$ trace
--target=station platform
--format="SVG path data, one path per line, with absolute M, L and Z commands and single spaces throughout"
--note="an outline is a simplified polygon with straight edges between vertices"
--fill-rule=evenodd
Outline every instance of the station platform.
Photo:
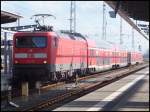
M 130 75 L 124 78 L 97 90 L 90 93 L 75 100 L 53 110 L 54 111 L 134 111 L 149 111 L 149 67 L 146 68 Z

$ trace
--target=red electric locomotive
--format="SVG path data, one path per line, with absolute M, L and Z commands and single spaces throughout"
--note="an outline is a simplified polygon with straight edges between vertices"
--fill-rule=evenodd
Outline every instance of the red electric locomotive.
M 86 39 L 84 36 L 79 33 L 72 33 L 63 31 L 59 32 L 55 32 L 51 30 L 49 31 L 43 31 L 23 32 L 19 32 L 14 35 L 13 42 L 14 46 L 13 47 L 13 75 L 14 79 L 20 81 L 24 80 L 39 81 L 45 81 L 49 80 L 58 81 L 62 79 L 66 79 L 73 78 L 77 75 L 83 75 L 87 73 L 95 72 L 100 71 L 126 66 L 130 64 L 133 64 L 142 62 L 142 56 L 140 53 L 134 52 L 130 52 L 118 50 L 106 49 L 98 48 L 94 42 Z
M 65 78 L 71 77 L 76 73 L 85 73 L 88 67 L 88 61 L 87 54 L 88 54 L 87 50 L 88 46 L 87 42 L 83 36 L 77 33 L 73 34 L 65 33 L 64 32 L 58 33 L 52 31 L 50 32 L 19 32 L 14 35 L 13 61 L 14 65 L 13 68 L 13 74 L 15 79 L 24 80 L 28 80 L 32 79 L 37 80 L 49 80 L 47 79 L 54 80 L 59 80 Z

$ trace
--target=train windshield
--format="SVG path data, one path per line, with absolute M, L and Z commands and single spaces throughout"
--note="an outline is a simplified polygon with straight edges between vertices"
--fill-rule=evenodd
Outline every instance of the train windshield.
M 44 37 L 40 37 L 42 36 L 36 37 L 28 37 L 24 36 L 26 37 L 16 37 L 16 47 L 23 48 L 21 47 L 26 48 L 41 48 L 46 47 L 47 44 L 45 43 L 47 42 L 46 39 L 48 38 Z

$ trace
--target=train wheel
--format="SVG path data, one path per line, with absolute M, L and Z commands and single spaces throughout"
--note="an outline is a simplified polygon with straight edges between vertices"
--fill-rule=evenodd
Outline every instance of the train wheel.
M 89 72 L 89 68 L 87 68 L 86 71 L 87 74 L 91 73 Z
M 89 75 L 91 72 L 92 74 L 92 71 L 90 67 L 88 70 Z
M 136 65 L 140 64 L 138 63 L 140 62 L 136 62 Z
M 54 74 L 50 72 L 49 74 L 48 72 L 48 80 L 51 81 L 52 81 L 52 74 Z
M 77 86 L 77 84 L 79 76 L 77 73 L 76 73 L 74 81 Z
M 87 75 L 87 72 L 85 68 L 84 71 L 84 76 Z
M 65 80 L 69 79 L 68 78 L 68 72 L 65 72 Z
M 80 75 L 81 77 L 85 75 L 84 70 L 81 70 Z
M 52 73 L 52 81 L 57 82 L 58 80 L 56 72 Z
M 112 65 L 112 69 L 115 69 L 115 67 L 116 66 Z
M 68 74 L 69 77 L 73 77 L 73 75 L 74 75 L 72 70 L 70 70 Z

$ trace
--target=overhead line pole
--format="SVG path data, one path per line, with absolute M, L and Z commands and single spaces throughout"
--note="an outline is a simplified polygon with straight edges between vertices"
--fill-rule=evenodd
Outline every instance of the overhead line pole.
M 75 1 L 71 1 L 70 8 L 70 32 L 73 33 L 76 31 L 76 5 Z
M 122 34 L 122 19 L 120 15 L 120 45 L 124 44 L 123 43 Z
M 73 21 L 72 17 L 73 9 L 72 11 L 73 2 L 71 0 L 70 4 L 71 2 L 70 7 L 70 31 L 72 34 L 72 21 Z
M 134 28 L 132 26 L 132 47 L 134 51 Z
M 76 2 L 74 0 L 74 32 L 76 32 Z
M 103 40 L 106 40 L 106 21 L 105 18 L 106 20 L 105 15 L 105 5 L 103 1 L 103 17 L 102 30 L 102 36 Z

